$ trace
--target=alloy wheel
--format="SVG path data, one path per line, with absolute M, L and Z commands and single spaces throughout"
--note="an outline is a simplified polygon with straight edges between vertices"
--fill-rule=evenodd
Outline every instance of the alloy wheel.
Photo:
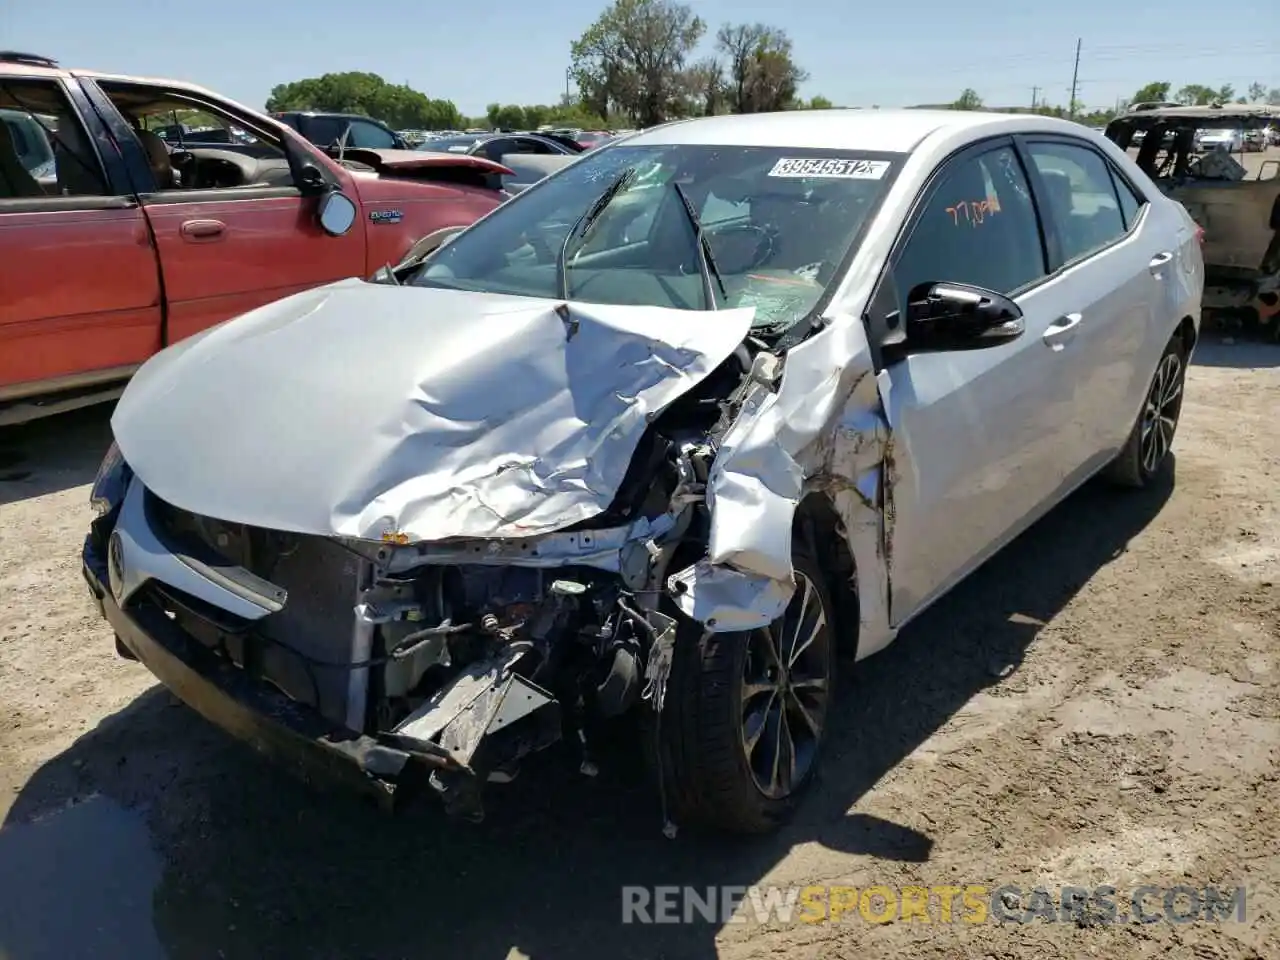
M 1148 474 L 1153 474 L 1167 455 L 1173 440 L 1181 408 L 1183 382 L 1181 357 L 1175 352 L 1169 352 L 1162 358 L 1152 382 L 1144 408 L 1141 424 L 1140 449 L 1142 468 Z
M 830 628 L 821 593 L 806 574 L 796 570 L 796 591 L 782 616 L 767 627 L 750 632 L 743 671 L 741 694 L 741 734 L 747 765 L 756 788 L 769 799 L 782 799 L 792 794 L 811 773 L 823 734 L 831 691 Z

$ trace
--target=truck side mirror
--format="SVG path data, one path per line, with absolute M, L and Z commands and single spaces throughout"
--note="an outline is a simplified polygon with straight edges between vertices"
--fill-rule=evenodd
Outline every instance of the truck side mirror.
M 355 221 L 357 210 L 356 203 L 339 190 L 334 190 L 327 193 L 320 198 L 317 215 L 321 228 L 331 236 L 341 236 L 350 231 Z

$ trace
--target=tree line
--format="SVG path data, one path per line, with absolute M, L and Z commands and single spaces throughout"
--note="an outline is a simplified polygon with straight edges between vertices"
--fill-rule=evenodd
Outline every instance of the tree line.
M 571 47 L 570 77 L 576 81 L 577 92 L 552 105 L 489 104 L 484 118 L 465 118 L 451 100 L 434 99 L 405 85 L 392 84 L 375 74 L 359 72 L 333 73 L 274 86 L 265 106 L 269 112 L 304 109 L 371 115 L 397 128 L 454 129 L 465 125 L 525 130 L 548 124 L 593 128 L 649 125 L 688 116 L 832 107 L 830 99 L 819 96 L 801 100 L 797 91 L 809 74 L 795 62 L 792 41 L 784 29 L 759 23 L 724 24 L 717 29 L 711 54 L 695 56 L 708 27 L 689 5 L 671 0 L 615 0 Z
M 1146 102 L 1167 102 L 1185 105 L 1207 105 L 1215 103 L 1266 103 L 1280 104 L 1280 88 L 1267 89 L 1264 84 L 1257 82 L 1251 83 L 1244 94 L 1238 95 L 1232 84 L 1225 84 L 1217 87 L 1201 84 L 1187 84 L 1174 91 L 1172 82 L 1162 81 L 1145 84 L 1130 99 L 1118 101 L 1115 108 L 1096 108 L 1087 110 L 1079 100 L 1068 106 L 1038 103 L 1028 107 L 1012 106 L 988 106 L 975 89 L 967 88 L 952 102 L 944 104 L 924 105 L 939 108 L 961 110 L 993 110 L 997 112 L 1019 112 L 1071 118 L 1085 124 L 1104 125 L 1130 104 Z
M 1226 84 L 1216 87 L 1200 84 L 1187 84 L 1172 93 L 1172 82 L 1163 81 L 1146 84 L 1136 92 L 1129 102 L 1133 103 L 1157 101 L 1174 102 L 1185 105 L 1208 105 L 1214 103 L 1261 103 L 1280 104 L 1280 87 L 1269 89 L 1260 82 L 1251 83 L 1243 94 L 1238 95 L 1232 84 Z
M 571 46 L 568 77 L 576 82 L 577 91 L 550 105 L 489 104 L 483 117 L 464 117 L 452 100 L 432 98 L 403 84 L 393 84 L 370 72 L 331 73 L 273 87 L 266 106 L 269 111 L 309 109 L 370 115 L 396 128 L 429 130 L 486 127 L 497 129 L 533 129 L 545 124 L 590 128 L 646 126 L 691 116 L 833 107 L 831 101 L 819 95 L 805 101 L 798 93 L 809 74 L 796 62 L 792 42 L 785 29 L 761 23 L 725 23 L 717 28 L 707 53 L 708 26 L 690 4 L 672 0 L 614 0 Z M 1191 104 L 1238 101 L 1280 103 L 1280 88 L 1270 89 L 1255 81 L 1240 96 L 1231 85 L 1187 84 L 1174 91 L 1172 82 L 1147 83 L 1117 109 L 1131 102 L 1160 100 Z M 962 110 L 1018 111 L 1068 117 L 1092 124 L 1103 124 L 1115 115 L 1116 109 L 1085 109 L 1079 101 L 1068 105 L 990 106 L 970 87 L 949 103 L 922 105 Z

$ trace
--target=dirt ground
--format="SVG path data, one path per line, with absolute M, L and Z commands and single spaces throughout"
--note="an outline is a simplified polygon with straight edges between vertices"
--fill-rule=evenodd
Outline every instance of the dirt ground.
M 618 757 L 590 782 L 551 755 L 493 794 L 489 818 L 479 826 L 452 825 L 426 813 L 391 820 L 350 800 L 322 795 L 274 770 L 153 685 L 145 669 L 114 657 L 110 634 L 92 612 L 77 564 L 91 476 L 108 439 L 105 412 L 86 411 L 0 435 L 9 462 L 0 468 L 0 898 L 0 958 L 354 958 L 818 958 L 1254 958 L 1280 958 L 1280 653 L 1280 430 L 1280 347 L 1205 342 L 1194 360 L 1171 482 L 1136 496 L 1090 484 L 925 615 L 888 650 L 864 663 L 842 703 L 823 780 L 791 826 L 768 840 L 729 841 L 688 833 L 664 840 L 653 796 Z M 622 925 L 622 886 L 806 884 L 1056 886 L 1245 885 L 1245 922 L 890 924 L 714 923 Z

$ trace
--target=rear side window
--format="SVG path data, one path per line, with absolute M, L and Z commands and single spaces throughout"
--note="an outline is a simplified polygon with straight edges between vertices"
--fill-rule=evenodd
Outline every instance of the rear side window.
M 301 128 L 312 142 L 325 147 L 336 145 L 346 128 L 346 121 L 336 117 L 306 117 L 302 122 Z
M 1138 194 L 1128 182 L 1114 167 L 1110 167 L 1110 171 L 1115 188 L 1126 229 L 1132 229 L 1143 206 L 1147 203 L 1146 199 Z
M 0 78 L 0 200 L 35 200 L 51 197 L 107 195 L 110 191 L 98 157 L 81 122 L 57 84 L 47 80 L 12 80 Z
M 1046 275 L 1039 226 L 1026 177 L 1012 147 L 1004 146 L 954 161 L 930 190 L 911 233 L 894 264 L 893 277 L 898 296 L 905 300 L 916 285 L 933 282 L 956 282 L 972 284 L 1004 294 L 1012 293 Z
M 1044 213 L 1053 222 L 1061 242 L 1064 263 L 1089 255 L 1126 234 L 1127 228 L 1107 161 L 1091 148 L 1060 142 L 1030 142 L 1027 148 L 1045 190 Z
M 396 145 L 396 138 L 391 132 L 375 124 L 366 121 L 352 120 L 350 124 L 350 129 L 347 146 L 353 148 L 380 149 L 393 149 Z

